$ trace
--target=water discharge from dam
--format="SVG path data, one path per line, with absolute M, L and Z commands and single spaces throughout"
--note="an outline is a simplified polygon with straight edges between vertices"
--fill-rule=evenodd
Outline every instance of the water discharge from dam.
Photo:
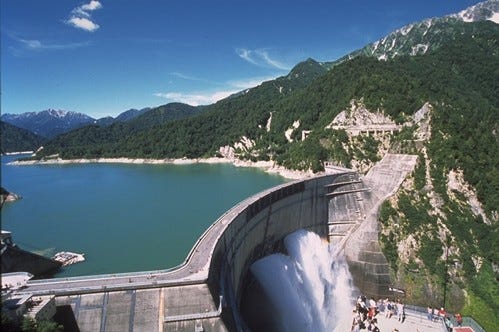
M 284 241 L 288 255 L 280 254 L 274 254 L 263 258 L 257 261 L 251 266 L 251 270 L 270 303 L 272 322 L 269 326 L 276 331 L 345 331 L 350 329 L 353 304 L 353 288 L 351 276 L 345 259 L 335 254 L 335 249 L 315 233 L 303 230 L 299 230 L 287 236 Z

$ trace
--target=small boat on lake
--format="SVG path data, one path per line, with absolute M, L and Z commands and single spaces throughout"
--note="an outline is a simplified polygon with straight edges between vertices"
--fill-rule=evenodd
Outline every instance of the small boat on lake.
M 54 260 L 59 262 L 64 266 L 70 265 L 73 264 L 84 261 L 85 259 L 83 254 L 76 253 L 65 251 L 61 252 L 57 252 L 53 257 Z

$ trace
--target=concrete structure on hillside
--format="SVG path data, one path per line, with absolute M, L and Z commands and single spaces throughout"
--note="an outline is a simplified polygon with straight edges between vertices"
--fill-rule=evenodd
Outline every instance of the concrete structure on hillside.
M 58 308 L 70 308 L 73 313 L 81 331 L 211 331 L 244 330 L 246 326 L 239 311 L 249 272 L 250 265 L 259 258 L 282 250 L 282 241 L 285 236 L 299 229 L 311 230 L 324 237 L 328 237 L 342 249 L 348 241 L 347 257 L 357 274 L 376 281 L 360 291 L 377 296 L 386 295 L 389 287 L 389 279 L 378 277 L 380 271 L 387 271 L 387 261 L 374 263 L 382 267 L 374 270 L 365 264 L 366 252 L 372 250 L 369 240 L 360 235 L 373 229 L 364 230 L 364 223 L 385 194 L 377 194 L 378 187 L 369 187 L 356 172 L 335 173 L 284 184 L 250 197 L 228 211 L 209 227 L 197 241 L 183 264 L 175 268 L 166 270 L 29 281 L 25 287 L 17 292 L 21 294 L 55 295 Z M 401 176 L 406 173 L 396 173 Z
M 345 246 L 345 253 L 355 284 L 366 296 L 374 298 L 386 298 L 394 295 L 388 286 L 391 286 L 388 263 L 381 250 L 378 240 L 378 210 L 383 201 L 395 193 L 408 174 L 413 171 L 417 161 L 417 155 L 396 155 L 388 154 L 377 164 L 373 167 L 363 179 L 363 184 L 372 189 L 359 199 L 361 205 L 360 209 L 364 214 L 362 222 L 356 227 L 352 228 L 344 239 L 348 239 L 348 246 Z
M 344 130 L 351 136 L 365 135 L 368 136 L 377 136 L 392 135 L 402 129 L 402 125 L 397 125 L 391 118 L 379 110 L 371 112 L 367 109 L 362 100 L 358 101 L 350 100 L 350 109 L 346 109 L 340 112 L 325 129 Z

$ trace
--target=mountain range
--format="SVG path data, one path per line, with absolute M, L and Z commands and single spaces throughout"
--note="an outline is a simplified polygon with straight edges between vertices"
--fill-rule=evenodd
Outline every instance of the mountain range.
M 36 158 L 44 158 L 56 154 L 65 159 L 111 157 L 152 158 L 196 158 L 217 156 L 255 161 L 268 160 L 290 169 L 323 171 L 325 160 L 364 173 L 387 153 L 406 153 L 419 155 L 417 167 L 395 195 L 383 204 L 380 211 L 380 241 L 385 255 L 392 269 L 392 279 L 397 286 L 406 290 L 406 302 L 424 305 L 439 305 L 447 300 L 449 309 L 473 316 L 489 331 L 499 325 L 499 211 L 499 89 L 499 0 L 488 0 L 450 16 L 412 23 L 365 47 L 335 61 L 321 62 L 309 59 L 296 65 L 288 74 L 205 107 L 194 107 L 182 104 L 169 104 L 147 111 L 131 120 L 106 126 L 90 125 L 59 135 L 46 143 Z M 370 125 L 390 125 L 394 132 L 381 135 L 361 135 L 359 127 Z
M 117 122 L 126 122 L 131 120 L 150 110 L 150 108 L 144 108 L 140 110 L 131 109 L 121 113 L 116 118 L 110 117 L 95 119 L 85 114 L 77 112 L 51 109 L 38 112 L 29 112 L 18 114 L 2 114 L 0 118 L 2 122 L 8 123 L 12 125 L 29 131 L 44 138 L 52 138 L 56 136 L 90 124 L 97 124 L 103 126 L 107 126 Z

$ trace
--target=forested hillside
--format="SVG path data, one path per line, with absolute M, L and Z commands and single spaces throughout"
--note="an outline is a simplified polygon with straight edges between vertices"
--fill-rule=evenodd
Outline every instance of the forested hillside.
M 46 140 L 46 139 L 31 132 L 27 130 L 20 128 L 14 126 L 0 120 L 1 129 L 0 127 L 1 137 L 1 153 L 17 152 L 32 151 L 36 151 Z

